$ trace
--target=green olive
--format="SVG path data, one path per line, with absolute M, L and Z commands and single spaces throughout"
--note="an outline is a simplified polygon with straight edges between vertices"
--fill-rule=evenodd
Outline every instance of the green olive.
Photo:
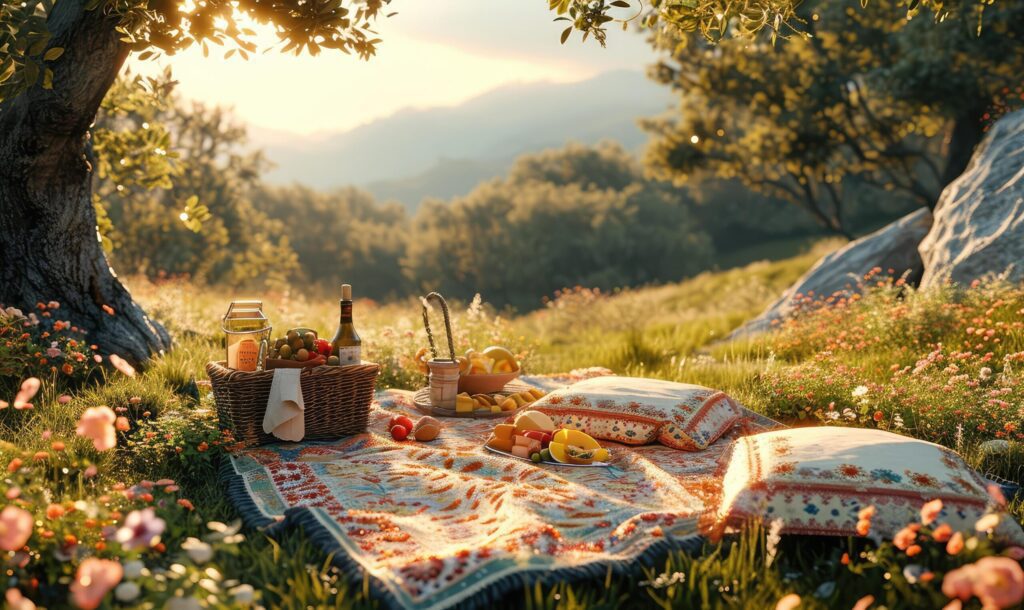
M 340 360 L 338 356 L 331 355 L 327 360 L 327 364 L 332 366 L 336 366 L 340 365 Z
M 285 344 L 279 350 L 279 354 L 282 359 L 289 359 L 292 355 L 292 349 L 289 345 Z
M 307 361 L 309 357 L 309 353 L 305 348 L 299 349 L 296 353 L 296 359 L 301 362 Z

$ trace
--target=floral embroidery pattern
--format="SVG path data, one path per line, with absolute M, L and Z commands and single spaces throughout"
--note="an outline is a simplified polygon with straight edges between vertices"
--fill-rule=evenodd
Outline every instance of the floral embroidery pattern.
M 826 437 L 813 427 L 764 432 L 742 438 L 734 447 L 721 493 L 721 505 L 717 513 L 716 526 L 719 530 L 738 527 L 748 519 L 782 520 L 784 532 L 823 535 L 857 535 L 858 512 L 868 504 L 876 508 L 871 530 L 874 535 L 890 537 L 908 522 L 917 520 L 921 505 L 939 497 L 947 508 L 942 520 L 954 529 L 970 528 L 985 513 L 988 498 L 977 474 L 955 453 L 933 444 L 879 430 L 852 428 L 832 429 Z M 1007 518 L 999 535 L 1018 544 L 1024 541 L 1024 531 Z
M 648 444 L 656 441 L 667 446 L 688 451 L 701 451 L 734 426 L 741 416 L 742 408 L 727 395 L 702 387 L 648 379 L 613 377 L 600 377 L 587 380 L 554 392 L 534 404 L 532 408 L 548 415 L 559 425 L 579 429 L 597 438 L 628 444 Z

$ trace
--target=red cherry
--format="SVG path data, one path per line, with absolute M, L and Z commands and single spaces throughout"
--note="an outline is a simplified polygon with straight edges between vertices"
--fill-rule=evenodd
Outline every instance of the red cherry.
M 409 433 L 409 429 L 401 425 L 394 425 L 390 430 L 392 436 L 394 440 L 398 441 L 402 441 L 406 439 Z
M 414 424 L 412 420 L 407 416 L 403 415 L 393 417 L 390 421 L 391 426 L 399 425 L 404 427 L 408 430 L 412 430 L 414 428 Z

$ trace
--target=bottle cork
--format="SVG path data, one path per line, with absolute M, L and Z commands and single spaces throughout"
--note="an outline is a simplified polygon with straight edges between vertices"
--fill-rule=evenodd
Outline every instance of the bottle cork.
M 352 300 L 352 288 L 350 284 L 342 284 L 341 288 L 342 290 L 342 300 Z

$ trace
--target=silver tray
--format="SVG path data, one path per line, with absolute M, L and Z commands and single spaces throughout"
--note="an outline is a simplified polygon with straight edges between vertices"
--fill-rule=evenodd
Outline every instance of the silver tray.
M 527 458 L 522 458 L 513 454 L 495 449 L 484 444 L 485 449 L 493 453 L 506 457 L 535 464 L 551 465 L 565 467 L 583 468 L 606 467 L 610 467 L 610 462 L 594 462 L 590 464 L 574 464 L 543 460 L 539 463 Z

